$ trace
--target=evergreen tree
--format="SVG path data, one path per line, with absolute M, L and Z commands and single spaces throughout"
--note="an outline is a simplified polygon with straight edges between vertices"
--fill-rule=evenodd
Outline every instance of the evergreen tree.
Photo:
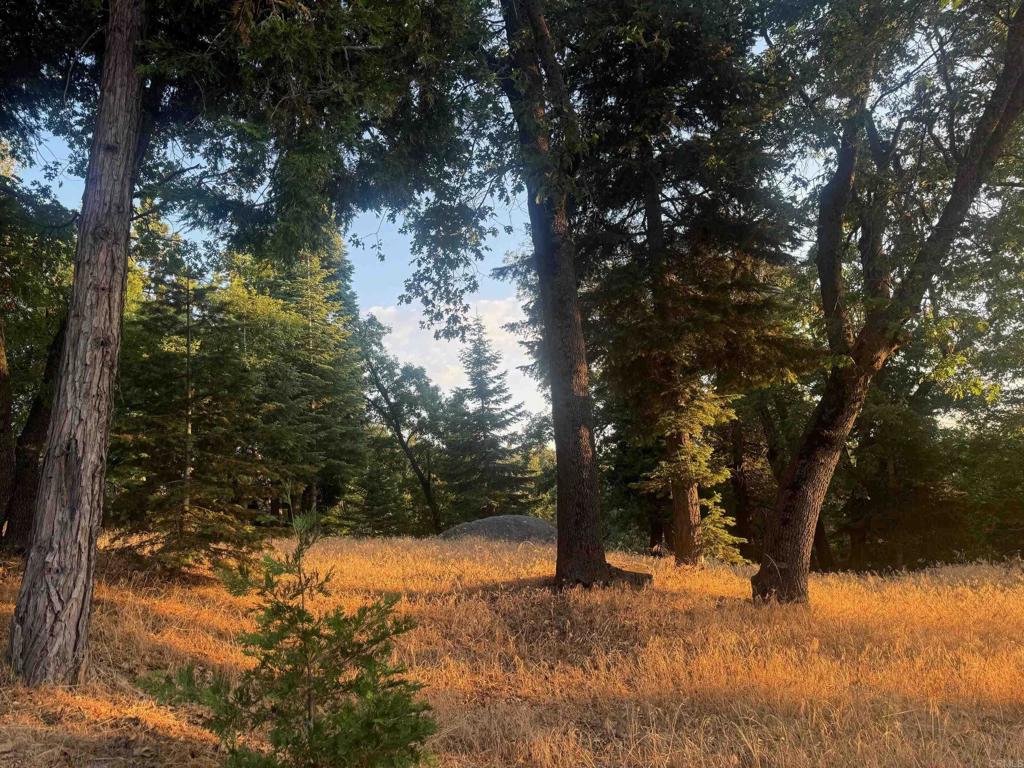
M 348 614 L 339 609 L 317 614 L 314 601 L 327 595 L 329 577 L 308 568 L 306 556 L 321 534 L 313 516 L 295 519 L 296 547 L 286 556 L 265 558 L 259 575 L 244 569 L 228 575 L 228 587 L 237 594 L 255 592 L 260 602 L 254 612 L 256 629 L 239 637 L 242 647 L 255 662 L 236 683 L 220 673 L 207 682 L 189 665 L 173 676 L 147 681 L 148 687 L 165 701 L 196 703 L 210 710 L 204 723 L 219 739 L 227 752 L 227 768 L 351 768 L 412 768 L 424 761 L 424 742 L 436 730 L 425 705 L 413 698 L 420 687 L 403 678 L 391 660 L 395 638 L 412 628 L 410 621 L 393 616 L 393 600 L 372 603 Z
M 281 523 L 281 515 L 321 502 L 341 507 L 350 502 L 361 470 L 364 427 L 359 360 L 350 329 L 351 318 L 343 312 L 344 274 L 340 251 L 328 255 L 337 268 L 322 268 L 319 255 L 308 253 L 285 272 L 241 254 L 226 255 L 222 271 L 201 273 L 193 246 L 166 235 L 166 225 L 154 224 L 154 237 L 141 236 L 138 250 L 143 284 L 138 298 L 130 303 L 112 466 L 112 519 L 163 563 L 180 566 L 196 559 L 241 556 L 263 538 L 255 525 Z M 149 253 L 146 243 L 158 244 Z
M 411 467 L 408 459 L 392 432 L 376 422 L 370 421 L 367 426 L 365 460 L 363 470 L 357 481 L 357 496 L 337 517 L 338 528 L 342 533 L 363 536 L 398 536 L 414 534 L 434 533 L 431 514 L 424 500 L 422 489 Z
M 446 479 L 451 499 L 451 517 L 457 521 L 494 515 L 523 513 L 529 510 L 529 488 L 532 481 L 518 428 L 524 417 L 523 405 L 515 402 L 507 384 L 507 372 L 501 368 L 501 358 L 487 337 L 482 321 L 478 317 L 469 330 L 466 346 L 460 355 L 468 384 L 456 389 L 448 405 L 446 432 Z
M 201 270 L 194 251 L 178 238 L 166 238 L 166 225 L 155 225 L 159 249 L 154 253 L 140 253 L 139 292 L 129 303 L 118 403 L 112 434 L 109 489 L 111 500 L 108 522 L 121 527 L 129 542 L 168 567 L 180 567 L 200 558 L 241 557 L 259 542 L 253 511 L 246 506 L 264 468 L 252 441 L 258 433 L 260 392 L 258 372 L 235 343 L 238 317 L 232 310 L 232 286 L 216 286 Z

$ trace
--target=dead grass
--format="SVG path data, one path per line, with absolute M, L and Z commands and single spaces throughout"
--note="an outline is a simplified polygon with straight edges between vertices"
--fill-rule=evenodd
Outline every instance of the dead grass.
M 666 562 L 616 555 L 615 563 L 655 572 L 654 586 L 640 592 L 617 589 L 553 593 L 542 586 L 553 565 L 550 549 L 461 542 L 338 540 L 324 543 L 315 552 L 316 565 L 335 569 L 333 600 L 349 608 L 383 593 L 401 594 L 400 610 L 414 617 L 419 627 L 401 643 L 400 657 L 425 690 L 441 729 L 431 744 L 441 768 L 580 768 L 731 767 L 1024 766 L 1024 574 L 1019 566 L 970 565 L 890 578 L 837 575 L 813 579 L 813 607 L 758 607 L 749 602 L 747 574 L 731 569 L 678 570 Z M 107 563 L 97 589 L 92 662 L 87 684 L 73 690 L 26 691 L 0 671 L 0 766 L 19 768 L 46 766 L 215 766 L 216 748 L 196 724 L 195 713 L 159 707 L 132 684 L 142 672 L 194 662 L 231 668 L 243 660 L 231 638 L 245 625 L 245 602 L 231 597 L 211 579 L 171 583 L 123 572 Z M 18 582 L 9 562 L 0 577 L 0 643 L 4 644 Z

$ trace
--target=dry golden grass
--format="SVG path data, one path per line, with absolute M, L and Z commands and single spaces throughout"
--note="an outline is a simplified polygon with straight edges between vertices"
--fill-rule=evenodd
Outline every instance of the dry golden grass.
M 732 569 L 678 570 L 665 561 L 615 555 L 615 563 L 655 572 L 654 586 L 639 592 L 619 589 L 554 593 L 542 587 L 554 556 L 550 549 L 463 542 L 337 540 L 325 542 L 315 551 L 316 566 L 335 570 L 333 601 L 349 608 L 383 593 L 401 594 L 400 609 L 419 624 L 401 643 L 400 655 L 413 677 L 423 683 L 441 730 L 430 744 L 440 767 L 628 768 L 710 766 L 804 767 L 835 766 L 1024 766 L 1024 574 L 1019 566 L 962 566 L 890 578 L 839 575 L 813 578 L 812 608 L 752 605 L 745 573 Z M 178 666 L 187 660 L 230 668 L 243 662 L 232 636 L 245 625 L 245 601 L 231 597 L 213 581 L 167 582 L 119 571 L 107 560 L 97 587 L 92 663 L 86 684 L 74 690 L 26 691 L 0 672 L 0 766 L 212 766 L 218 764 L 215 746 L 196 724 L 195 712 L 163 708 L 136 690 L 132 681 L 148 670 Z M 0 642 L 4 644 L 18 578 L 9 568 L 0 578 Z

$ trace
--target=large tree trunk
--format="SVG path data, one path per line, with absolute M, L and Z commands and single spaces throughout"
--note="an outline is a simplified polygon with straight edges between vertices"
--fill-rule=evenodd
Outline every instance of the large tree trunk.
M 833 368 L 801 443 L 781 479 L 774 513 L 766 526 L 760 569 L 751 581 L 755 598 L 764 600 L 773 599 L 788 602 L 806 602 L 809 565 L 818 516 L 833 474 L 849 434 L 865 400 L 874 371 L 851 366 Z
M 528 187 L 529 208 L 544 325 L 544 340 L 550 381 L 556 458 L 557 496 L 557 546 L 556 581 L 563 583 L 595 584 L 606 581 L 609 575 L 600 529 L 600 504 L 587 363 L 574 268 L 574 254 L 568 230 L 568 218 L 564 199 L 557 204 L 549 200 L 537 203 L 540 186 L 531 183 Z
M 142 0 L 112 0 L 110 5 L 99 102 L 79 223 L 72 294 L 58 385 L 46 446 L 34 517 L 33 538 L 12 624 L 9 655 L 16 674 L 28 685 L 80 681 L 86 661 L 97 535 L 100 530 L 112 399 L 120 345 L 133 193 L 141 131 L 142 82 L 136 66 L 135 49 L 141 39 L 144 15 Z
M 598 478 L 588 369 L 575 272 L 575 249 L 570 230 L 569 197 L 562 164 L 568 159 L 552 148 L 547 126 L 553 119 L 571 134 L 574 118 L 539 0 L 503 0 L 502 7 L 508 43 L 511 51 L 511 71 L 500 77 L 515 117 L 526 180 L 528 204 L 543 326 L 543 339 L 551 390 L 557 477 L 557 547 L 556 580 L 559 584 L 603 584 L 621 574 L 607 564 L 601 535 Z
M 960 158 L 941 214 L 890 298 L 878 251 L 873 245 L 861 250 L 872 305 L 860 333 L 854 335 L 844 303 L 841 239 L 846 205 L 851 197 L 860 123 L 870 116 L 864 115 L 862 102 L 844 126 L 836 173 L 823 190 L 819 210 L 816 258 L 829 343 L 833 354 L 847 358 L 849 363 L 833 369 L 796 454 L 785 473 L 769 525 L 759 571 L 751 580 L 754 599 L 806 602 L 812 539 L 822 504 L 844 444 L 866 398 L 871 381 L 897 347 L 904 324 L 918 312 L 924 296 L 946 259 L 982 186 L 1019 123 L 1024 107 L 1024 3 L 1019 3 L 1010 18 L 1001 71 Z M 872 241 L 881 243 L 878 221 L 872 223 Z
M 671 537 L 672 549 L 677 565 L 693 565 L 700 563 L 702 550 L 700 524 L 701 520 L 698 483 L 676 476 L 670 483 L 672 515 L 671 522 Z M 672 454 L 688 450 L 688 438 L 684 435 L 670 436 L 670 450 Z
M 649 554 L 659 556 L 664 554 L 664 548 L 666 537 L 666 529 L 665 516 L 657 500 L 652 499 L 649 504 L 647 515 L 649 534 L 649 541 L 648 550 Z
M 788 464 L 786 457 L 789 449 L 784 445 L 785 441 L 779 428 L 776 423 L 766 402 L 761 402 L 757 408 L 767 446 L 767 459 L 778 487 L 781 487 Z M 835 569 L 835 559 L 823 520 L 819 514 L 812 542 L 812 562 L 818 570 L 830 571 Z M 781 401 L 776 401 L 776 408 L 783 423 L 787 421 L 787 410 Z
M 6 526 L 3 538 L 3 545 L 19 552 L 28 550 L 31 538 L 33 514 L 38 483 L 41 456 L 49 425 L 54 394 L 58 378 L 60 359 L 65 337 L 66 321 L 64 317 L 48 349 L 43 377 L 17 441 L 14 480 L 5 512 Z

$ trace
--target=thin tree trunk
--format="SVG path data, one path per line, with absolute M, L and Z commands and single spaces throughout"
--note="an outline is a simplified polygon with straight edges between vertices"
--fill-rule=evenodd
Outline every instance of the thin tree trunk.
M 819 515 L 816 524 L 813 541 L 812 550 L 812 563 L 817 571 L 830 572 L 835 570 L 835 558 L 824 522 L 820 514 Z
M 39 478 L 41 455 L 49 426 L 54 395 L 57 383 L 67 321 L 65 316 L 48 348 L 43 377 L 17 441 L 14 480 L 5 512 L 6 526 L 3 539 L 4 546 L 19 552 L 27 551 L 31 540 L 34 507 Z
M 607 564 L 601 533 L 599 488 L 588 368 L 575 271 L 575 249 L 570 230 L 570 203 L 562 156 L 553 148 L 546 126 L 552 118 L 561 124 L 564 135 L 574 135 L 575 119 L 539 0 L 503 0 L 502 5 L 506 34 L 511 53 L 511 73 L 501 73 L 501 81 L 510 102 L 518 130 L 520 152 L 526 176 L 527 197 L 543 327 L 543 343 L 548 364 L 556 454 L 557 498 L 557 541 L 556 582 L 568 585 L 606 583 L 623 575 Z
M 667 262 L 666 241 L 661 196 L 661 185 L 653 149 L 648 142 L 641 149 L 645 167 L 645 226 L 649 264 L 653 275 L 653 294 L 656 314 L 660 322 L 668 329 L 674 321 L 673 305 L 675 281 Z M 670 526 L 670 542 L 677 566 L 699 564 L 701 556 L 699 485 L 687 478 L 675 475 L 669 482 L 671 507 Z M 674 395 L 675 363 L 670 354 L 664 351 L 654 360 L 652 373 L 655 380 L 661 382 L 667 395 L 662 404 L 663 412 L 671 412 L 682 405 Z M 665 436 L 666 450 L 670 461 L 690 449 L 691 438 L 687 434 L 675 432 Z
M 185 451 L 183 471 L 183 481 L 184 493 L 181 513 L 178 523 L 178 530 L 179 536 L 184 536 L 187 517 L 191 515 L 193 467 L 193 403 L 192 336 L 192 310 L 191 277 L 186 266 L 185 283 L 185 289 L 186 298 L 185 307 L 186 319 L 185 390 Z
M 848 526 L 849 542 L 849 552 L 848 567 L 852 570 L 862 570 L 866 567 L 867 559 L 868 520 L 862 520 L 858 524 Z
M 730 427 L 731 439 L 731 465 L 730 482 L 732 487 L 734 503 L 733 516 L 735 521 L 734 534 L 744 539 L 743 543 L 739 544 L 739 550 L 744 557 L 750 558 L 754 556 L 751 514 L 750 492 L 744 468 L 745 449 L 743 423 L 741 419 L 735 418 Z
M 429 466 L 426 473 L 421 466 L 404 432 L 403 424 L 393 400 L 378 371 L 371 362 L 367 361 L 368 371 L 375 388 L 380 396 L 381 404 L 371 398 L 367 398 L 370 407 L 375 410 L 392 432 L 407 459 L 424 495 L 430 515 L 430 524 L 434 534 L 443 532 L 443 520 L 440 507 L 435 497 Z
M 135 50 L 141 39 L 144 16 L 142 0 L 111 0 L 99 102 L 80 217 L 68 327 L 34 515 L 33 538 L 12 624 L 9 654 L 16 675 L 29 685 L 80 682 L 86 663 L 97 535 L 100 530 L 113 389 L 120 345 L 133 192 L 141 133 L 142 82 L 136 66 Z
M 315 510 L 316 506 L 318 491 L 317 487 L 314 482 L 303 487 L 300 497 L 300 507 L 302 515 L 306 515 L 311 513 Z
M 661 555 L 664 551 L 666 536 L 666 529 L 665 518 L 662 511 L 653 499 L 649 506 L 647 517 L 649 528 L 649 545 L 648 550 L 651 555 Z
M 443 520 L 440 508 L 435 496 L 429 470 L 425 471 L 420 465 L 411 446 L 401 433 L 397 431 L 396 436 L 422 489 L 428 508 L 431 526 L 433 533 L 438 534 L 443 531 Z

